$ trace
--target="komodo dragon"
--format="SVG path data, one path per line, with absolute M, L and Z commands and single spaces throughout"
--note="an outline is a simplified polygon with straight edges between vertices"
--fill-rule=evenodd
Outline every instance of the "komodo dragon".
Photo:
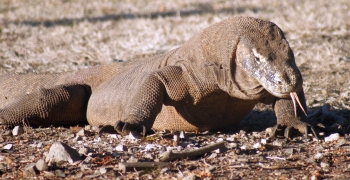
M 149 58 L 93 67 L 74 72 L 68 72 L 53 74 L 8 74 L 0 76 L 0 123 L 8 125 L 20 124 L 25 121 L 31 124 L 48 125 L 71 125 L 87 121 L 91 125 L 113 125 L 120 134 L 127 134 L 132 130 L 144 131 L 147 129 L 179 131 L 203 131 L 233 125 L 242 120 L 253 108 L 258 103 L 272 104 L 277 118 L 277 124 L 273 129 L 272 137 L 279 126 L 286 127 L 285 136 L 289 137 L 289 130 L 293 127 L 306 135 L 309 125 L 303 121 L 306 119 L 301 107 L 306 108 L 305 98 L 302 86 L 303 82 L 301 74 L 295 62 L 293 53 L 281 29 L 271 22 L 249 17 L 232 17 L 210 26 L 190 39 L 182 46 L 167 53 Z M 301 104 L 295 106 L 294 99 L 291 93 L 299 97 Z

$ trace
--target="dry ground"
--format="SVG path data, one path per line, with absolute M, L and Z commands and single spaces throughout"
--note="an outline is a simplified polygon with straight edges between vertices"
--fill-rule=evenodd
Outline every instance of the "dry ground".
M 164 1 L 158 0 L 105 0 L 101 1 L 83 0 L 0 0 L 0 74 L 11 72 L 60 72 L 80 69 L 100 64 L 106 64 L 129 59 L 149 56 L 170 50 L 181 45 L 195 33 L 212 24 L 228 17 L 238 15 L 251 16 L 271 21 L 277 24 L 285 33 L 295 54 L 296 60 L 304 78 L 304 87 L 308 105 L 311 111 L 325 103 L 332 103 L 335 112 L 349 120 L 350 116 L 350 8 L 350 0 L 281 1 L 277 0 L 235 0 L 231 1 L 187 0 Z M 297 171 L 291 167 L 291 170 L 267 169 L 251 174 L 247 172 L 255 168 L 239 168 L 226 170 L 221 173 L 213 172 L 214 176 L 239 178 L 247 178 L 251 176 L 264 179 L 281 177 L 298 179 L 316 177 L 336 178 L 337 174 L 335 170 L 343 170 L 344 177 L 349 177 L 349 148 L 344 150 L 344 157 L 340 165 L 331 163 L 331 170 L 317 169 L 319 162 Z M 19 159 L 17 165 L 18 172 L 12 169 L 1 170 L 3 177 L 17 177 L 23 169 L 24 164 Z M 151 173 L 151 177 L 159 177 L 172 176 L 180 178 L 181 169 L 177 168 L 179 172 L 173 174 Z M 2 146 L 19 139 L 15 137 L 2 137 Z M 306 156 L 312 157 L 316 151 L 307 149 Z M 129 177 L 136 177 L 141 175 L 133 171 Z M 31 161 L 37 160 L 42 155 L 41 151 Z M 23 148 L 18 148 L 15 153 L 22 154 Z M 344 135 L 345 142 L 349 141 L 348 133 Z M 320 176 L 315 176 L 314 171 L 320 172 Z M 24 139 L 33 137 L 27 135 Z M 0 155 L 7 157 L 7 153 Z

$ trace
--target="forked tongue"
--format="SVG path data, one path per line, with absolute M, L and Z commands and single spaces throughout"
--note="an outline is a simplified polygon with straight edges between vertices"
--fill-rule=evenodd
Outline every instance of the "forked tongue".
M 295 117 L 297 117 L 297 111 L 296 102 L 297 102 L 301 109 L 307 117 L 307 114 L 300 102 L 297 94 L 295 93 L 297 92 L 290 92 L 290 94 L 293 104 Z

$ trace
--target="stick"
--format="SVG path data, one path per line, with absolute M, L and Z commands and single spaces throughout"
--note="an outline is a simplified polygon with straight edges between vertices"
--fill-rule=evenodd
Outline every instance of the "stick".
M 159 161 L 166 162 L 174 160 L 179 159 L 190 157 L 198 156 L 203 154 L 208 153 L 219 148 L 225 147 L 223 141 L 220 142 L 208 145 L 204 147 L 193 150 L 182 152 L 176 152 L 168 151 L 160 155 Z
M 160 167 L 168 165 L 170 163 L 164 162 L 122 162 L 124 163 L 119 163 L 119 170 L 120 170 L 124 173 L 128 170 L 138 169 L 153 168 L 151 167 L 162 166 Z

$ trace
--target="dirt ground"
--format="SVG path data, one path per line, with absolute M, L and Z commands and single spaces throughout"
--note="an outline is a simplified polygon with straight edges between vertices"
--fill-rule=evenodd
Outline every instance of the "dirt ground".
M 194 179 L 199 178 L 206 179 L 345 179 L 350 178 L 350 141 L 348 124 L 350 120 L 350 0 L 287 1 L 271 0 L 235 0 L 231 1 L 187 0 L 164 1 L 158 0 L 105 0 L 101 1 L 83 0 L 0 0 L 0 74 L 12 72 L 60 72 L 76 70 L 102 64 L 108 64 L 130 59 L 150 56 L 168 51 L 179 46 L 197 32 L 210 25 L 231 16 L 243 15 L 269 20 L 277 24 L 284 32 L 294 52 L 296 61 L 304 80 L 304 89 L 310 113 L 317 111 L 324 103 L 332 104 L 332 112 L 346 119 L 339 129 L 340 138 L 327 142 L 323 140 L 319 143 L 310 136 L 307 141 L 299 136 L 289 140 L 268 138 L 264 130 L 275 123 L 275 118 L 269 107 L 258 105 L 253 113 L 237 128 L 228 132 L 208 132 L 197 135 L 189 134 L 187 138 L 182 139 L 179 146 L 185 150 L 206 145 L 209 142 L 224 140 L 227 150 L 223 152 L 212 152 L 203 156 L 174 161 L 165 167 L 161 167 L 123 172 L 118 169 L 118 163 L 135 158 L 139 161 L 155 161 L 159 156 L 160 151 L 172 144 L 172 136 L 166 134 L 159 138 L 148 140 L 129 140 L 120 136 L 100 135 L 88 127 L 84 127 L 90 134 L 84 134 L 82 140 L 77 139 L 76 129 L 67 127 L 33 128 L 25 128 L 25 133 L 19 136 L 12 136 L 9 130 L 1 128 L 0 149 L 9 144 L 13 145 L 12 150 L 2 150 L 0 154 L 0 176 L 5 179 L 10 178 L 17 179 L 22 177 L 27 165 L 44 158 L 51 144 L 56 141 L 62 141 L 79 150 L 83 147 L 89 148 L 89 153 L 81 163 L 72 165 L 67 163 L 50 165 L 50 170 L 37 173 L 36 179 L 64 178 L 107 179 L 113 178 L 128 179 Z M 112 160 L 106 164 L 100 164 L 90 158 L 111 156 Z M 311 119 L 318 122 L 327 122 L 332 117 L 323 116 Z M 144 150 L 148 144 L 161 147 L 153 151 Z M 128 150 L 120 152 L 115 149 L 121 142 Z M 64 175 L 57 173 L 60 169 Z

